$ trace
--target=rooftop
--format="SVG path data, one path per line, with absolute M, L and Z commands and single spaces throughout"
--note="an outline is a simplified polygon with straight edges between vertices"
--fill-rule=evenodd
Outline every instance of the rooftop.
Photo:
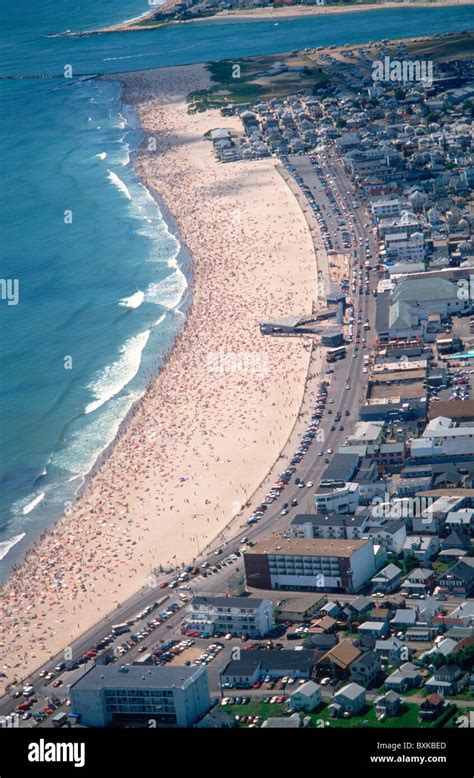
M 244 556 L 256 554 L 265 554 L 279 556 L 304 556 L 341 557 L 348 558 L 356 551 L 365 546 L 370 541 L 364 540 L 330 539 L 318 539 L 296 538 L 289 539 L 277 538 L 270 538 L 254 545 L 250 550 L 245 552 Z
M 96 665 L 80 678 L 71 686 L 71 690 L 93 690 L 122 688 L 163 689 L 181 688 L 202 673 L 203 668 L 180 666 L 150 666 L 142 667 L 138 666 L 102 665 Z
M 364 512 L 356 515 L 332 514 L 297 514 L 290 524 L 295 525 L 303 525 L 309 523 L 315 527 L 330 526 L 348 526 L 361 527 L 368 520 L 368 514 Z
M 212 596 L 198 595 L 193 598 L 192 605 L 203 605 L 229 608 L 252 609 L 257 609 L 264 601 L 264 599 L 252 597 L 238 597 Z

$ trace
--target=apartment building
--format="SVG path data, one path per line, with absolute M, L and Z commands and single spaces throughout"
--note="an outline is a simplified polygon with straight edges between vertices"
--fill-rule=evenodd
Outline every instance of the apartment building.
M 96 665 L 70 687 L 71 711 L 80 715 L 82 724 L 89 727 L 104 727 L 112 723 L 147 722 L 151 719 L 170 726 L 190 727 L 207 713 L 211 706 L 207 669 L 202 667 L 181 667 Z
M 248 587 L 265 589 L 317 591 L 318 590 L 356 592 L 374 575 L 376 566 L 372 541 L 363 540 L 291 538 L 293 539 L 270 538 L 259 543 L 244 553 L 244 558 L 246 581 Z
M 305 538 L 343 538 L 356 540 L 361 538 L 369 520 L 369 514 L 364 512 L 356 515 L 330 514 L 299 514 L 291 521 L 291 529 L 294 537 Z
M 246 633 L 249 637 L 259 638 L 264 636 L 274 628 L 273 609 L 271 600 L 248 597 L 229 597 L 195 596 L 183 621 L 183 625 L 186 631 L 196 631 L 206 636 L 211 636 L 217 633 L 230 633 L 239 636 Z

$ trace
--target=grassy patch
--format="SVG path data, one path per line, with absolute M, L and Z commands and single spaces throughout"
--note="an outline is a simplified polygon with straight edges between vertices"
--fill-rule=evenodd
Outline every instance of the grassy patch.
M 453 564 L 454 563 L 450 562 L 435 561 L 434 563 L 433 561 L 433 569 L 437 572 L 445 572 L 451 568 Z
M 386 729 L 409 728 L 435 728 L 444 717 L 450 720 L 456 711 L 455 706 L 448 716 L 447 711 L 433 723 L 418 721 L 419 705 L 411 703 L 405 703 L 402 708 L 402 712 L 398 716 L 388 717 L 383 721 L 379 721 L 376 716 L 374 704 L 369 702 L 364 712 L 360 715 L 349 718 L 343 718 L 339 719 L 331 717 L 327 706 L 318 713 L 309 714 L 311 718 L 313 727 L 322 727 L 324 721 L 329 723 L 326 725 L 336 728 L 381 728 Z
M 431 59 L 437 62 L 454 60 L 457 59 L 470 58 L 474 56 L 474 37 L 472 33 L 461 33 L 452 35 L 444 39 L 439 39 L 433 38 L 418 42 L 407 42 L 407 51 L 411 57 L 421 59 Z
M 328 78 L 307 56 L 299 55 L 277 55 L 211 62 L 206 65 L 213 83 L 209 89 L 196 91 L 189 94 L 187 98 L 190 113 L 200 112 L 213 108 L 219 108 L 229 104 L 252 103 L 260 98 L 266 100 L 279 97 L 283 97 L 301 90 L 325 85 Z M 270 68 L 277 62 L 282 62 L 292 68 L 300 68 L 298 72 L 273 73 Z
M 252 700 L 248 704 L 232 705 L 222 706 L 222 710 L 226 711 L 229 715 L 250 716 L 261 716 L 262 720 L 275 717 L 281 717 L 285 715 L 286 711 L 283 704 L 276 704 L 265 703 L 261 700 Z M 242 727 L 247 727 L 249 724 L 238 724 Z

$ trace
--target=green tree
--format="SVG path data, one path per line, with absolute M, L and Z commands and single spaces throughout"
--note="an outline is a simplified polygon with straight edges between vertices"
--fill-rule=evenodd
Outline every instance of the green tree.
M 459 652 L 454 654 L 449 655 L 445 661 L 449 664 L 454 664 L 465 670 L 473 670 L 474 666 L 474 645 L 469 645 Z

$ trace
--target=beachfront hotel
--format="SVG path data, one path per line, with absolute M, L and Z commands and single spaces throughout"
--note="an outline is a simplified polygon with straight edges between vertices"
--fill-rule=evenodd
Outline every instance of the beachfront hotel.
M 272 600 L 248 597 L 215 597 L 203 595 L 194 597 L 191 605 L 183 623 L 184 628 L 188 631 L 196 630 L 202 635 L 211 636 L 217 633 L 231 633 L 239 636 L 243 634 L 256 638 L 263 637 L 274 628 Z
M 318 590 L 356 592 L 376 573 L 376 567 L 373 544 L 370 540 L 292 538 L 292 539 L 271 539 L 258 543 L 244 554 L 246 582 L 248 587 L 262 589 L 299 590 L 314 591 Z
M 207 669 L 182 666 L 171 667 L 149 666 L 112 666 L 96 665 L 71 686 L 70 692 L 72 712 L 80 716 L 80 723 L 89 727 L 104 727 L 112 723 L 143 723 L 153 719 L 168 726 L 189 727 L 201 719 L 211 707 Z

